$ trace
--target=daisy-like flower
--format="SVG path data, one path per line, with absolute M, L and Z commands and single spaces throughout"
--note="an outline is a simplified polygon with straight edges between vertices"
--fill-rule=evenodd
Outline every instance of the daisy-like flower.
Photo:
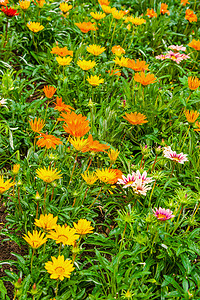
M 72 137 L 74 138 L 70 138 L 69 141 L 77 151 L 82 151 L 82 150 L 88 143 L 88 139 L 86 139 L 78 137 Z
M 189 9 L 186 9 L 185 19 L 189 21 L 190 23 L 193 22 L 197 22 L 197 17 L 193 11 Z
M 60 99 L 57 95 L 56 102 L 56 103 L 54 102 L 53 104 L 57 105 L 54 107 L 54 109 L 59 111 L 72 112 L 70 111 L 75 109 L 70 106 L 71 105 L 67 105 L 63 102 L 62 101 L 62 96 Z
M 44 215 L 40 215 L 40 218 L 39 219 L 35 219 L 35 223 L 34 224 L 38 227 L 42 228 L 47 231 L 54 229 L 57 225 L 58 216 L 54 217 L 53 214 L 46 214 Z
M 119 45 L 115 46 L 113 46 L 111 50 L 113 54 L 115 54 L 117 56 L 122 56 L 120 55 L 125 54 L 125 50 Z
M 73 6 L 72 5 L 68 5 L 66 2 L 62 2 L 62 4 L 61 2 L 59 7 L 62 12 L 65 13 L 72 9 Z
M 125 22 L 126 23 L 131 23 L 136 26 L 142 25 L 142 24 L 146 23 L 146 20 L 142 18 L 130 16 L 128 17 L 126 17 Z
M 186 4 L 190 4 L 191 3 L 187 0 L 181 0 L 181 4 L 184 6 L 186 6 Z
M 105 144 L 101 144 L 99 141 L 93 140 L 93 138 L 91 134 L 88 137 L 87 141 L 88 141 L 87 145 L 82 149 L 83 154 L 85 152 L 91 151 L 89 152 L 106 152 L 104 151 L 108 149 L 111 147 Z
M 110 6 L 106 5 L 101 5 L 102 10 L 107 14 L 108 14 L 112 13 L 112 9 L 113 10 Z
M 95 20 L 99 20 L 103 19 L 106 15 L 105 13 L 99 12 L 91 12 L 90 14 Z
M 100 181 L 105 182 L 103 183 L 113 184 L 113 180 L 116 180 L 116 174 L 114 170 L 112 169 L 106 168 L 104 169 L 97 169 L 96 171 L 96 175 Z
M 150 18 L 157 17 L 157 13 L 152 9 L 154 8 L 151 9 L 147 8 L 147 14 L 146 15 Z
M 17 175 L 19 172 L 20 168 L 20 164 L 14 164 L 13 166 L 12 173 L 13 175 Z
M 52 171 L 52 167 L 51 169 L 49 165 L 47 169 L 45 168 L 47 167 L 37 169 L 36 172 L 37 176 L 44 181 L 44 182 L 49 183 L 53 182 L 54 180 L 62 178 L 62 174 L 59 173 L 62 171 L 58 171 L 57 173 L 57 169 L 53 170 Z
M 123 118 L 133 125 L 141 125 L 148 122 L 146 119 L 146 116 L 140 113 L 135 112 L 133 113 L 129 113 L 131 114 L 125 113 L 125 117 L 124 115 Z
M 63 117 L 63 119 L 61 118 L 57 119 L 60 121 L 64 121 L 65 123 L 65 125 L 63 127 L 64 130 L 71 135 L 77 137 L 81 137 L 85 135 L 90 129 L 89 124 L 89 122 L 85 116 L 82 116 L 82 114 L 77 114 L 73 112 L 65 114 L 66 113 L 61 113 L 61 117 Z
M 70 64 L 72 60 L 72 58 L 70 56 L 66 57 L 62 57 L 58 56 L 57 58 L 56 56 L 56 59 L 59 65 L 66 66 Z
M 68 50 L 67 47 L 64 47 L 60 48 L 59 46 L 55 46 L 57 47 L 53 47 L 51 50 L 51 53 L 54 54 L 56 54 L 62 57 L 64 57 L 68 55 L 73 56 L 73 51 Z
M 152 182 L 153 180 L 153 178 L 151 177 L 147 177 L 147 173 L 145 170 L 141 175 L 139 170 L 137 170 L 135 174 L 135 177 L 142 180 L 142 184 L 143 183 L 147 184 Z
M 57 89 L 58 88 L 56 88 L 52 86 L 44 86 L 43 90 L 45 94 L 46 97 L 50 99 L 51 98 L 52 98 L 55 93 Z
M 40 8 L 42 8 L 46 2 L 45 0 L 36 0 L 36 2 Z
M 111 148 L 109 152 L 107 152 L 107 153 L 110 159 L 111 163 L 113 163 L 117 160 L 118 154 L 119 156 L 120 151 L 112 149 Z
M 189 77 L 188 78 L 188 85 L 191 90 L 196 90 L 200 85 L 200 80 L 196 77 L 191 77 L 193 76 Z
M 7 0 L 0 0 L 0 5 L 4 6 L 8 6 L 6 5 L 10 2 Z
M 71 245 L 73 246 L 75 242 L 79 237 L 79 236 L 74 228 L 70 228 L 69 226 L 64 227 L 66 226 L 62 225 L 64 226 L 57 225 L 54 229 L 54 231 L 52 231 L 46 236 L 49 238 L 55 240 L 56 244 L 62 243 L 64 245 Z
M 83 60 L 79 60 L 78 59 L 77 64 L 82 70 L 86 71 L 92 69 L 96 64 L 96 62 L 94 61 L 88 60 L 90 61 Z
M 112 13 L 113 18 L 117 19 L 118 20 L 122 19 L 124 17 L 124 13 L 121 11 L 113 10 Z
M 121 76 L 121 73 L 119 69 L 115 69 L 113 70 L 114 69 L 107 71 L 111 77 L 112 76 L 114 75 L 115 76 Z
M 99 45 L 92 44 L 94 45 L 90 45 L 86 48 L 87 52 L 88 52 L 96 56 L 97 56 L 103 53 L 106 49 L 105 47 L 102 47 Z
M 15 183 L 10 181 L 12 180 L 11 179 L 7 180 L 6 179 L 5 183 L 2 175 L 0 175 L 0 195 L 4 193 L 4 192 L 8 190 L 13 186 L 15 185 Z
M 113 179 L 109 180 L 109 182 L 107 183 L 114 185 L 112 184 L 116 184 L 117 183 L 119 179 L 121 179 L 123 174 L 121 170 L 117 169 L 110 169 L 112 173 L 113 171 L 115 173 L 115 177 Z
M 174 213 L 171 210 L 167 209 L 166 209 L 159 207 L 159 209 L 155 208 L 153 211 L 156 218 L 161 221 L 165 221 L 170 219 L 176 216 L 172 214 Z
M 194 123 L 197 119 L 199 115 L 199 112 L 192 110 L 193 111 L 185 110 L 185 113 L 184 111 L 187 121 L 190 123 Z
M 3 6 L 1 10 L 7 17 L 12 17 L 20 14 L 16 12 L 18 11 L 12 8 L 8 8 L 6 5 L 5 9 Z
M 41 132 L 39 137 L 38 135 L 39 140 L 37 141 L 37 145 L 40 147 L 47 147 L 45 148 L 50 149 L 51 147 L 55 149 L 56 149 L 56 146 L 60 144 L 63 144 L 61 140 L 60 142 L 60 139 L 55 137 L 55 136 L 42 133 Z
M 115 63 L 116 64 L 122 67 L 127 67 L 128 65 L 128 63 L 129 59 L 122 56 L 121 58 L 117 57 L 116 57 L 114 61 Z
M 167 151 L 162 152 L 164 153 L 164 157 L 169 158 L 169 159 L 181 164 L 184 164 L 184 162 L 188 161 L 187 154 L 182 154 L 184 153 L 177 154 L 176 151 L 169 150 Z
M 141 180 L 143 179 L 140 179 L 136 178 L 136 180 L 132 187 L 133 187 L 134 192 L 137 194 L 146 196 L 147 191 L 151 189 L 151 186 L 146 185 L 146 183 Z
M 97 30 L 96 25 L 95 23 L 87 22 L 81 22 L 83 23 L 79 22 L 81 23 L 75 23 L 76 26 L 84 33 L 86 33 L 90 31 L 95 31 Z
M 29 29 L 30 30 L 35 33 L 36 33 L 44 29 L 44 26 L 42 25 L 38 22 L 30 22 L 26 24 L 28 25 L 27 26 Z
M 95 173 L 95 172 L 90 173 L 88 170 L 88 172 L 86 171 L 82 174 L 81 175 L 82 177 L 88 185 L 93 185 L 98 179 L 98 178 Z
M 181 46 L 177 45 L 170 45 L 168 48 L 174 51 L 175 53 L 181 51 L 186 51 L 186 46 L 185 48 L 182 44 Z
M 71 272 L 75 269 L 73 266 L 72 261 L 68 259 L 66 260 L 64 260 L 64 256 L 63 255 L 59 255 L 57 259 L 56 257 L 51 257 L 52 261 L 53 262 L 49 261 L 45 263 L 45 268 L 50 275 L 51 273 L 50 278 L 53 279 L 60 279 L 62 282 L 66 276 L 67 279 L 68 278 L 70 278 Z
M 161 3 L 160 12 L 162 14 L 168 13 L 166 14 L 170 15 L 170 13 L 168 9 L 167 11 L 168 5 L 165 3 Z
M 199 39 L 197 40 L 193 39 L 188 45 L 190 47 L 194 48 L 196 50 L 200 50 L 200 40 Z
M 46 243 L 47 239 L 48 238 L 43 236 L 45 236 L 45 233 L 39 232 L 37 230 L 33 231 L 33 234 L 31 234 L 28 230 L 28 235 L 24 235 L 24 237 L 23 237 L 26 241 L 33 249 L 37 249 L 38 248 L 45 243 Z
M 87 81 L 93 86 L 99 86 L 99 84 L 104 83 L 104 79 L 100 79 L 100 77 L 96 75 L 93 76 L 92 74 L 91 76 L 87 78 Z
M 139 73 L 136 73 L 134 77 L 134 79 L 135 81 L 140 83 L 145 86 L 149 84 L 157 82 L 156 81 L 156 76 L 155 78 L 154 74 L 148 73 L 146 74 L 143 72 Z
M 197 127 L 197 128 L 193 130 L 195 131 L 200 131 L 200 122 L 196 122 L 195 124 Z
M 139 61 L 139 59 L 135 60 L 137 61 L 130 59 L 129 58 L 127 67 L 131 69 L 132 69 L 137 72 L 142 72 L 140 71 L 144 72 L 146 70 L 148 71 L 149 70 L 148 67 L 150 65 L 145 63 L 147 62 L 143 61 Z
M 28 9 L 30 5 L 30 1 L 29 0 L 25 0 L 23 1 L 19 1 L 19 4 L 22 10 L 27 10 Z
M 108 6 L 110 3 L 110 1 L 106 0 L 98 0 L 99 4 L 102 6 L 103 5 Z
M 73 223 L 74 228 L 75 228 L 77 233 L 80 235 L 85 235 L 91 233 L 93 233 L 93 229 L 95 229 L 91 226 L 91 222 L 86 220 L 87 219 L 80 219 L 77 224 L 75 223 Z

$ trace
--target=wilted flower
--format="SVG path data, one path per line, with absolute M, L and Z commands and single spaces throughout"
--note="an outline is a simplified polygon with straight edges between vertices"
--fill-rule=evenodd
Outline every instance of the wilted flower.
M 71 260 L 67 259 L 68 260 L 64 260 L 64 256 L 63 255 L 59 255 L 57 259 L 56 257 L 51 257 L 52 261 L 53 262 L 49 261 L 45 263 L 45 268 L 47 271 L 47 272 L 51 274 L 50 277 L 52 279 L 59 279 L 62 281 L 66 276 L 66 278 L 70 278 L 71 273 L 74 269 L 73 265 Z
M 146 116 L 140 113 L 135 112 L 133 113 L 129 113 L 131 114 L 125 113 L 125 116 L 122 117 L 128 121 L 133 125 L 139 125 L 149 122 L 146 120 Z
M 83 154 L 85 152 L 91 151 L 89 152 L 103 152 L 111 147 L 105 144 L 100 143 L 99 141 L 93 140 L 93 138 L 91 134 L 88 137 L 88 141 L 87 145 L 82 149 Z
M 26 24 L 28 25 L 27 26 L 32 32 L 36 33 L 44 29 L 44 26 L 42 25 L 38 22 L 30 22 Z
M 111 77 L 113 75 L 116 76 L 121 76 L 121 73 L 119 69 L 114 69 L 113 71 L 113 69 L 110 71 L 111 70 L 107 71 Z
M 154 214 L 158 220 L 163 221 L 165 221 L 170 219 L 176 216 L 172 214 L 174 213 L 171 210 L 167 209 L 166 209 L 159 207 L 159 209 L 155 208 L 155 210 L 153 210 Z
M 196 122 L 195 125 L 199 128 L 194 129 L 194 131 L 200 131 L 200 122 Z

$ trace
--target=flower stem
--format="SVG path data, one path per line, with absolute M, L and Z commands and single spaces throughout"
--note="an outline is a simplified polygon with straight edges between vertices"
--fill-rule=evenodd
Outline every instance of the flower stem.
M 20 195 L 20 187 L 18 187 L 18 198 L 19 208 L 23 214 L 22 206 L 21 208 Z
M 56 290 L 55 295 L 57 298 L 58 290 L 59 279 L 57 279 Z
M 175 165 L 175 164 L 174 162 L 170 176 L 170 178 L 171 178 L 174 171 Z
M 44 207 L 43 205 L 44 209 L 44 215 L 46 212 L 46 199 L 47 185 L 48 184 L 47 182 L 45 186 L 44 197 Z
M 87 168 L 86 171 L 87 172 L 92 162 L 93 158 L 94 157 L 91 157 Z
M 171 235 L 172 237 L 173 235 L 177 229 L 178 227 L 178 223 L 183 209 L 183 205 L 182 205 L 179 215 L 176 222 L 175 227 Z
M 115 31 L 117 23 L 115 21 L 115 23 L 112 36 L 110 44 L 112 48 L 112 43 Z
M 127 227 L 127 223 L 126 221 L 125 226 L 122 236 L 120 246 L 119 251 L 120 253 L 122 248 L 123 242 L 123 238 L 124 240 L 125 232 Z
M 32 274 L 32 270 L 33 258 L 35 253 L 35 249 L 33 249 L 31 260 L 31 272 Z
M 152 167 L 151 174 L 153 172 L 156 162 L 158 155 L 157 153 Z
M 180 151 L 182 151 L 183 148 L 187 137 L 191 126 L 190 124 L 189 126 L 185 136 L 182 146 Z
M 8 18 L 7 16 L 6 30 L 5 35 L 5 39 L 3 47 L 5 48 L 5 47 L 7 43 L 7 39 L 8 25 Z
M 76 155 L 73 167 L 71 175 L 68 186 L 68 188 L 71 183 L 72 179 L 72 178 L 75 168 L 75 167 L 77 160 L 78 153 L 76 153 Z
M 98 198 L 102 189 L 103 186 L 102 185 L 95 199 L 92 203 L 88 208 L 89 209 L 92 207 Z

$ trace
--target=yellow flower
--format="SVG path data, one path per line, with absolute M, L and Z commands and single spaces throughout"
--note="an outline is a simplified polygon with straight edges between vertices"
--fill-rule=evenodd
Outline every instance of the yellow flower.
M 96 56 L 97 56 L 103 53 L 103 52 L 107 49 L 98 45 L 92 44 L 94 45 L 90 45 L 86 48 L 88 52 Z
M 94 61 L 88 60 L 90 61 L 82 60 L 78 60 L 77 63 L 80 68 L 85 71 L 92 69 L 96 64 L 96 62 Z
M 53 182 L 54 180 L 62 178 L 62 174 L 58 174 L 62 171 L 58 171 L 57 173 L 57 169 L 54 170 L 50 169 L 50 165 L 47 170 L 44 166 L 43 170 L 42 168 L 36 170 L 37 176 L 44 181 L 44 182 L 49 183 Z
M 130 22 L 131 23 L 134 25 L 139 26 L 137 25 L 141 25 L 147 22 L 146 21 L 146 20 L 142 18 L 135 17 L 135 18 L 132 16 L 128 16 L 130 17 L 126 17 L 125 22 L 126 23 Z
M 79 137 L 72 137 L 74 138 L 70 138 L 69 141 L 77 151 L 80 151 L 87 145 L 88 141 L 89 140 Z
M 100 86 L 98 85 L 104 82 L 104 79 L 100 79 L 99 76 L 96 75 L 92 76 L 91 74 L 91 76 L 87 78 L 87 81 L 93 86 Z
M 28 23 L 27 24 L 28 27 L 32 32 L 36 33 L 44 29 L 44 26 L 42 25 L 38 22 L 30 22 Z
M 122 117 L 127 120 L 127 121 L 133 125 L 141 125 L 148 122 L 146 119 L 146 116 L 140 113 L 135 112 L 133 113 L 129 113 L 131 114 L 126 113 L 124 114 L 127 115 Z
M 30 1 L 29 0 L 25 0 L 23 1 L 19 1 L 19 4 L 22 10 L 27 10 L 28 9 L 30 5 Z
M 105 5 L 101 5 L 102 10 L 106 13 L 108 14 L 112 13 L 113 9 L 109 6 Z
M 97 13 L 91 12 L 90 15 L 96 20 L 100 20 L 106 16 L 106 14 L 101 12 L 95 12 Z
M 15 185 L 15 184 L 14 182 L 10 182 L 11 180 L 12 179 L 6 180 L 4 183 L 3 176 L 0 176 L 0 194 L 2 194 L 9 189 L 11 189 L 9 188 Z
M 23 237 L 26 241 L 33 249 L 37 249 L 38 248 L 45 243 L 46 243 L 47 239 L 47 237 L 44 237 L 45 233 L 39 232 L 36 230 L 32 232 L 34 233 L 32 235 L 28 230 L 28 235 L 24 235 L 24 237 Z
M 17 164 L 13 165 L 12 173 L 15 175 L 17 175 L 19 172 L 20 168 L 20 164 Z
M 193 111 L 186 110 L 185 113 L 186 118 L 189 123 L 194 123 L 197 119 L 199 115 L 199 112 L 192 110 Z
M 111 50 L 113 54 L 115 54 L 117 56 L 122 56 L 120 55 L 125 54 L 125 50 L 119 45 L 115 46 L 113 46 Z
M 94 172 L 90 173 L 86 171 L 82 174 L 81 175 L 82 177 L 88 185 L 93 185 L 98 179 Z
M 76 234 L 76 230 L 73 228 L 68 227 L 70 226 L 65 227 L 64 225 L 62 226 L 58 225 L 53 229 L 56 231 L 51 231 L 47 237 L 56 241 L 56 244 L 61 243 L 64 245 L 71 245 L 73 246 L 75 242 L 79 237 L 80 236 Z
M 33 122 L 33 120 L 29 120 L 29 124 L 30 124 L 32 130 L 37 133 L 40 133 L 43 128 L 45 125 L 45 121 L 39 118 L 38 117 L 38 121 L 37 118 L 35 118 Z
M 86 235 L 84 234 L 92 233 L 94 228 L 91 226 L 91 222 L 86 220 L 87 219 L 80 219 L 77 224 L 75 223 L 73 223 L 74 227 L 75 228 L 77 233 L 81 235 Z
M 62 281 L 66 276 L 66 278 L 70 278 L 71 273 L 74 269 L 73 264 L 72 266 L 72 261 L 68 259 L 66 260 L 64 260 L 64 256 L 63 255 L 59 255 L 58 258 L 52 257 L 52 261 L 53 262 L 49 261 L 46 263 L 45 264 L 45 268 L 49 274 L 51 274 L 50 278 L 53 279 L 59 279 Z
M 72 60 L 72 58 L 70 56 L 66 57 L 62 57 L 58 56 L 60 57 L 56 57 L 56 59 L 59 64 L 60 65 L 64 66 L 69 65 Z
M 109 150 L 111 151 L 107 152 L 110 159 L 111 163 L 114 163 L 116 160 L 120 152 L 117 150 L 111 149 Z
M 54 219 L 53 214 L 46 214 L 44 215 L 40 215 L 40 218 L 39 219 L 35 219 L 35 223 L 34 224 L 38 227 L 40 227 L 46 230 L 51 230 L 55 228 L 56 228 L 57 224 L 56 225 L 58 218 L 58 217 L 57 215 Z
M 66 2 L 62 2 L 62 4 L 61 2 L 59 7 L 61 11 L 65 13 L 72 9 L 72 5 L 68 5 Z
M 115 63 L 116 64 L 122 67 L 127 67 L 128 65 L 128 63 L 129 59 L 124 57 L 118 58 L 120 57 L 116 57 L 114 61 Z
M 96 170 L 96 175 L 100 181 L 104 182 L 105 183 L 112 183 L 113 181 L 114 179 L 115 181 L 116 175 L 116 174 L 114 170 L 115 169 L 112 169 L 106 168 L 101 170 L 99 169 Z
M 113 18 L 118 19 L 118 20 L 123 18 L 124 16 L 123 12 L 122 11 L 112 10 L 112 14 Z

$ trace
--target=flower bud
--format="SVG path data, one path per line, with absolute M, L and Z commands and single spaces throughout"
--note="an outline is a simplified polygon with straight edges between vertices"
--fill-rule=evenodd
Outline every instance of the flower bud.
M 162 150 L 161 147 L 162 146 L 157 146 L 159 147 L 155 148 L 155 152 L 156 154 L 160 154 Z
M 22 280 L 20 277 L 14 284 L 15 288 L 18 289 L 22 286 Z
M 35 200 L 39 201 L 41 198 L 41 197 L 38 192 L 37 190 L 35 197 Z

